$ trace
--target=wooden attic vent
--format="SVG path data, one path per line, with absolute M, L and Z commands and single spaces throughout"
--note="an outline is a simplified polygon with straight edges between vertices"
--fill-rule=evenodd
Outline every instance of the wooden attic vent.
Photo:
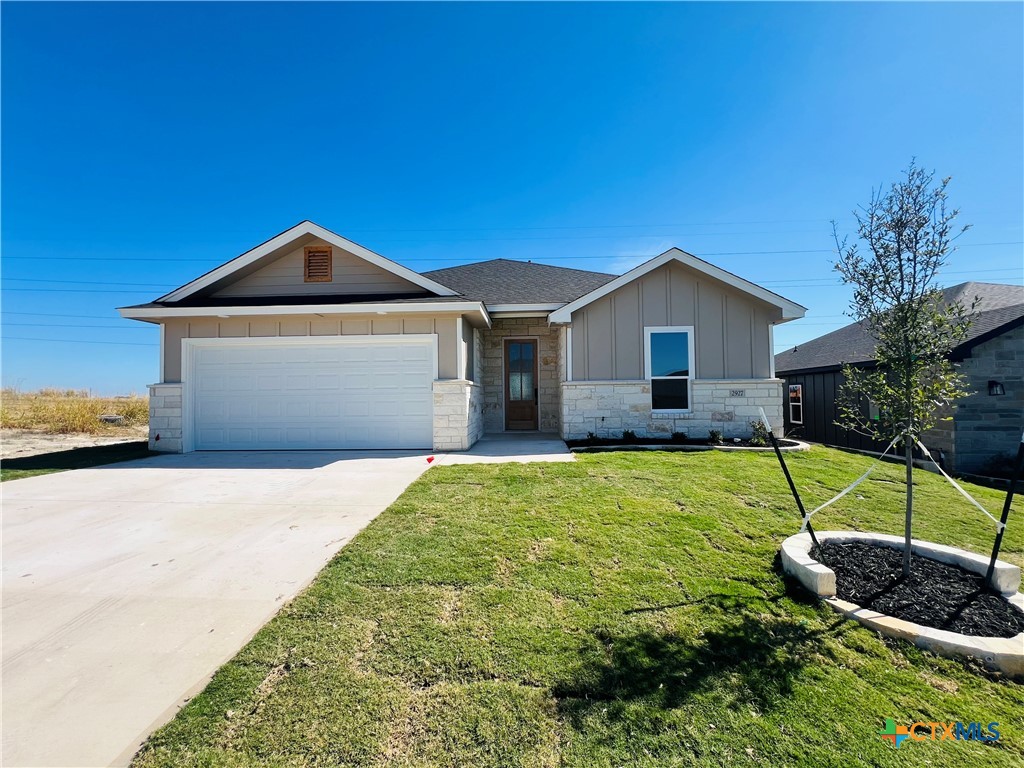
M 307 246 L 304 250 L 305 259 L 304 276 L 304 282 L 332 282 L 332 248 L 328 246 Z

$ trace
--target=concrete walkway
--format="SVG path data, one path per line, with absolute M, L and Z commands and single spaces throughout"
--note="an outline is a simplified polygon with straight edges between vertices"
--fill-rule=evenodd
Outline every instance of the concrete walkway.
M 501 433 L 486 434 L 475 444 L 468 451 L 439 455 L 436 460 L 438 464 L 456 464 L 552 462 L 575 461 L 575 455 L 570 452 L 565 444 L 557 435 L 537 432 L 507 432 Z
M 127 763 L 146 735 L 172 717 L 185 698 L 201 690 L 215 670 L 234 655 L 267 620 L 314 578 L 327 561 L 429 467 L 427 453 L 373 452 L 211 453 L 166 456 L 3 483 L 2 602 L 3 766 L 102 766 Z

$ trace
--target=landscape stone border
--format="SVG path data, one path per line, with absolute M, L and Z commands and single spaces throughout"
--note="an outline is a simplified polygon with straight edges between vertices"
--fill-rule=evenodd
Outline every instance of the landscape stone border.
M 837 611 L 886 636 L 900 638 L 945 657 L 966 656 L 973 657 L 1011 677 L 1024 678 L 1024 632 L 1011 638 L 977 637 L 923 626 L 883 614 L 837 598 L 835 572 L 810 557 L 812 542 L 808 533 L 799 533 L 786 539 L 782 546 L 781 555 L 783 570 Z M 960 549 L 912 539 L 912 553 L 957 566 L 984 576 L 988 568 L 989 558 Z M 993 582 L 997 591 L 1012 604 L 1024 610 L 1024 595 L 1018 591 L 1021 579 L 1020 567 L 997 560 Z M 862 542 L 899 549 L 903 548 L 903 537 L 880 534 L 845 531 L 815 531 L 818 541 Z
M 774 448 L 770 446 L 761 447 L 751 446 L 737 446 L 725 444 L 712 446 L 713 450 L 728 451 L 774 452 Z M 790 438 L 783 438 L 796 444 L 787 446 L 783 445 L 779 446 L 780 451 L 785 452 L 809 451 L 811 447 L 808 443 Z
M 692 445 L 667 443 L 663 445 L 635 445 L 627 444 L 611 445 L 581 446 L 570 448 L 572 453 L 591 453 L 621 451 L 659 451 L 682 452 L 694 452 L 716 450 L 731 452 L 740 451 L 762 452 L 775 450 L 771 447 L 738 446 L 720 445 Z M 807 443 L 786 438 L 797 445 L 785 446 L 779 446 L 782 452 L 809 451 L 811 446 Z

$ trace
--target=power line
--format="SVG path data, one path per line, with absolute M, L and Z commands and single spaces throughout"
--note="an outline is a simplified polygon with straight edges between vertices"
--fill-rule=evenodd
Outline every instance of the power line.
M 115 330 L 121 331 L 128 330 L 132 330 L 136 331 L 143 330 L 152 330 L 152 326 L 148 327 L 134 324 L 120 326 L 104 325 L 80 324 L 50 323 L 32 323 L 10 322 L 4 322 L 3 327 L 13 327 L 11 326 L 24 327 L 59 328 L 85 328 Z
M 89 281 L 55 280 L 20 278 L 8 278 L 8 281 L 40 282 L 64 284 L 123 286 L 148 286 L 147 290 L 166 290 L 178 287 L 172 284 L 151 284 L 125 283 L 106 281 Z M 799 278 L 777 281 L 755 279 L 750 281 L 763 285 L 771 285 L 793 287 L 814 287 L 821 284 L 842 284 L 840 279 L 832 277 L 820 278 Z M 107 291 L 87 289 L 7 288 L 3 290 L 30 291 L 59 291 L 64 290 L 82 293 L 104 292 L 131 293 L 136 291 Z M 941 275 L 975 274 L 1012 271 L 1010 267 L 1003 268 L 942 271 Z M 1012 274 L 998 277 L 1016 277 L 1018 272 Z
M 130 262 L 147 265 L 175 263 L 213 263 L 211 258 L 173 258 L 141 259 L 134 257 L 96 257 L 50 256 L 41 258 L 33 256 L 4 256 L 4 261 L 19 260 L 31 260 L 36 262 L 59 261 L 89 261 Z M 765 255 L 778 255 L 835 253 L 835 249 L 825 248 L 818 249 L 717 252 L 708 252 L 693 254 L 699 257 Z M 545 261 L 578 260 L 604 261 L 625 258 L 653 258 L 659 254 L 637 254 L 633 256 L 583 256 L 575 255 L 543 257 Z M 402 263 L 411 262 L 479 261 L 479 257 L 449 257 L 437 258 L 417 257 L 402 259 Z M 1021 245 L 1024 241 L 1004 241 L 996 242 L 959 244 L 957 248 Z M 672 235 L 652 235 L 644 237 L 666 237 Z M 737 233 L 741 234 L 757 234 L 755 233 Z
M 122 345 L 141 346 L 159 346 L 159 343 L 127 342 L 105 341 L 93 341 L 81 340 L 59 339 L 34 338 L 26 337 L 2 336 L 2 339 L 6 341 L 11 340 L 22 340 L 40 342 L 53 342 L 62 343 L 85 344 Z
M 23 282 L 42 282 L 72 284 L 101 285 L 110 285 L 133 286 L 151 288 L 158 288 L 159 286 L 154 283 L 111 283 L 108 281 L 89 281 L 67 280 L 44 279 L 34 278 L 7 277 L 3 279 L 6 282 L 12 281 Z
M 132 257 L 88 257 L 58 256 L 41 258 L 30 256 L 5 256 L 4 260 L 56 261 L 60 260 L 83 261 L 119 261 L 148 264 L 195 262 L 211 263 L 212 259 L 182 258 L 150 259 L 140 259 Z M 781 255 L 823 253 L 832 253 L 835 249 L 805 249 L 797 250 L 745 251 L 739 252 L 708 252 L 694 255 L 703 256 L 768 255 Z M 478 257 L 470 256 L 468 257 L 449 257 L 439 258 L 417 257 L 401 260 L 405 262 L 478 261 Z M 613 260 L 624 257 L 616 256 L 550 256 L 546 260 L 571 260 L 578 259 L 601 260 Z M 627 258 L 652 258 L 661 254 L 638 254 Z
M 718 222 L 698 222 L 663 224 L 613 224 L 591 225 L 543 226 L 521 227 L 517 226 L 507 227 L 420 228 L 394 229 L 352 228 L 347 230 L 351 232 L 386 232 L 399 233 L 422 232 L 459 232 L 482 231 L 534 231 L 596 229 L 627 228 L 647 228 L 721 226 L 736 226 L 791 223 L 831 223 L 832 219 L 824 218 L 773 220 Z
M 23 288 L 17 287 L 11 288 L 3 287 L 2 292 L 43 292 L 47 293 L 60 292 L 66 292 L 84 294 L 103 293 L 126 294 L 133 294 L 146 293 L 152 290 L 160 290 L 157 289 L 108 290 L 96 289 L 71 289 L 49 288 Z M 115 283 L 103 283 L 106 284 L 117 284 Z
M 118 319 L 109 315 L 98 316 L 94 315 L 65 314 L 55 313 L 43 313 L 21 312 L 13 311 L 4 309 L 0 311 L 3 314 L 30 316 L 60 317 L 82 318 L 91 319 Z

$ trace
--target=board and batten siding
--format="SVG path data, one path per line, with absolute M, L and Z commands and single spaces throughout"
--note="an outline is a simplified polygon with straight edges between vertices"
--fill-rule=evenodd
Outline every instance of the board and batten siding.
M 459 371 L 458 340 L 457 330 L 462 328 L 462 317 L 456 314 L 432 316 L 395 314 L 386 316 L 366 315 L 347 315 L 342 318 L 326 316 L 274 316 L 239 318 L 206 318 L 170 319 L 164 322 L 163 382 L 179 382 L 181 378 L 181 364 L 182 340 L 186 338 L 216 338 L 408 334 L 438 334 L 438 375 L 440 379 L 462 378 L 464 374 Z
M 671 263 L 649 273 L 572 313 L 572 380 L 577 381 L 637 380 L 644 379 L 644 326 L 694 326 L 695 372 L 699 379 L 762 379 L 770 377 L 772 352 L 770 338 L 770 324 L 781 320 L 781 310 L 677 263 Z
M 335 246 L 314 239 L 304 243 L 252 272 L 216 290 L 212 297 L 245 297 L 299 295 L 336 295 L 353 294 L 358 295 L 397 294 L 428 294 L 423 288 Z M 323 246 L 332 248 L 332 280 L 328 282 L 305 282 L 304 263 L 306 246 Z

